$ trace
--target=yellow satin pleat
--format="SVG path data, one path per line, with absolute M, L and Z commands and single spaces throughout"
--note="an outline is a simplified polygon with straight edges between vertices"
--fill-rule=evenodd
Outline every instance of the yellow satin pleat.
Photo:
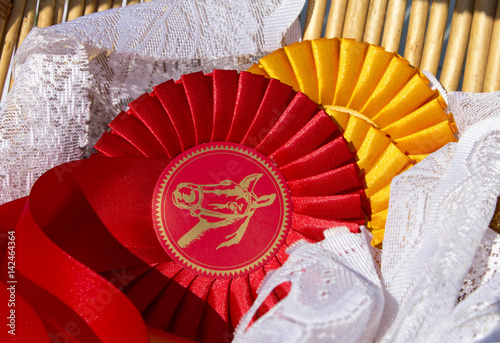
M 338 54 L 340 42 L 338 39 L 331 39 L 324 38 L 311 41 L 311 46 L 315 62 L 316 74 L 318 82 L 319 103 L 320 103 L 326 106 L 333 104 L 335 91 L 337 82 L 338 68 Z
M 387 210 L 380 212 L 372 216 L 372 222 L 371 220 L 373 238 L 371 242 L 373 246 L 375 246 L 381 243 L 382 243 L 384 237 L 385 231 L 385 224 L 387 217 Z
M 447 104 L 446 102 L 439 92 L 435 92 L 426 102 L 427 103 L 433 100 L 437 100 L 439 103 L 442 109 L 446 109 L 448 105 Z M 453 118 L 448 118 L 451 119 Z
M 338 106 L 347 106 L 359 76 L 363 64 L 366 51 L 368 47 L 368 43 L 355 41 L 350 39 L 343 39 L 340 44 L 339 65 L 337 84 L 335 92 L 335 97 L 334 104 Z
M 456 130 L 452 115 L 445 112 L 447 105 L 439 92 L 430 88 L 428 79 L 404 58 L 380 47 L 349 39 L 321 39 L 296 43 L 276 51 L 261 59 L 258 65 L 252 65 L 248 71 L 277 79 L 304 93 L 313 100 L 319 102 L 332 119 L 339 127 L 350 148 L 355 154 L 360 173 L 364 178 L 365 192 L 370 202 L 372 217 L 367 226 L 373 229 L 373 245 L 381 244 L 383 238 L 392 178 L 406 170 L 449 142 L 456 141 L 454 134 Z
M 259 61 L 261 65 L 265 71 L 271 78 L 275 78 L 288 85 L 292 86 L 295 91 L 299 91 L 299 86 L 295 75 L 286 55 L 282 49 L 280 49 L 271 54 L 264 57 Z
M 386 185 L 386 186 L 375 194 L 370 198 L 371 204 L 372 213 L 374 214 L 385 210 L 388 208 L 390 196 L 390 185 Z
M 387 148 L 391 141 L 383 132 L 373 127 L 370 127 L 363 142 L 359 148 L 356 153 L 358 159 L 357 163 L 360 171 L 366 174 L 373 166 L 383 152 Z
M 396 140 L 396 144 L 410 154 L 415 155 L 431 153 L 435 151 L 450 142 L 456 142 L 456 138 L 453 134 L 452 130 L 448 121 L 445 121 L 426 129 Z
M 398 93 L 415 72 L 415 68 L 409 65 L 409 62 L 398 55 L 395 55 L 392 59 L 381 80 L 360 112 L 369 117 L 372 118 Z
M 391 124 L 384 129 L 394 140 L 414 133 L 433 126 L 444 121 L 448 121 L 448 117 L 441 105 L 438 99 L 434 99 L 403 118 Z
M 382 128 L 384 128 L 414 111 L 426 101 L 429 97 L 438 92 L 433 90 L 428 86 L 429 82 L 427 78 L 420 73 L 416 73 L 397 95 L 372 119 Z
M 347 107 L 359 111 L 365 104 L 381 79 L 395 53 L 386 52 L 382 47 L 370 45 L 367 50 L 365 59 L 357 82 Z
M 266 77 L 269 77 L 265 70 L 261 68 L 258 64 L 253 64 L 247 71 L 254 74 L 262 75 Z
M 330 115 L 330 116 L 336 124 L 340 127 L 343 132 L 346 128 L 350 117 L 351 116 L 348 112 L 336 110 L 330 107 L 325 107 L 325 109 L 326 113 Z
M 367 197 L 370 197 L 390 183 L 393 177 L 399 174 L 407 166 L 412 163 L 412 160 L 393 144 L 390 144 L 380 157 L 371 170 L 365 174 L 365 179 L 367 188 L 365 190 Z
M 354 149 L 351 151 L 356 152 L 360 148 L 367 133 L 371 126 L 368 122 L 353 115 L 349 118 L 347 126 L 343 134 L 344 137 L 348 143 L 352 144 Z
M 293 70 L 301 92 L 308 95 L 309 98 L 315 102 L 319 102 L 318 87 L 318 81 L 315 73 L 310 71 L 315 71 L 315 64 L 310 41 L 305 41 L 301 43 L 298 42 L 285 47 L 284 50 L 287 57 Z

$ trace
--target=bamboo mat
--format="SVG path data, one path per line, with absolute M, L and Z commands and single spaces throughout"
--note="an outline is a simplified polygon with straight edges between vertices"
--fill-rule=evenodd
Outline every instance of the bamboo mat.
M 447 91 L 486 92 L 500 90 L 500 5 L 498 0 L 350 0 L 308 0 L 304 26 L 304 39 L 328 38 L 339 37 L 350 38 L 382 46 L 389 51 L 399 52 L 414 66 L 436 75 Z M 326 20 L 326 26 L 323 33 L 323 25 Z
M 448 91 L 459 90 L 474 92 L 500 91 L 500 7 L 497 0 L 450 0 L 409 0 L 310 0 L 306 2 L 304 30 L 304 39 L 313 39 L 323 37 L 345 37 L 380 45 L 391 51 L 404 51 L 404 56 L 415 66 L 433 73 Z M 0 93 L 6 94 L 11 85 L 10 66 L 12 55 L 25 38 L 33 26 L 44 27 L 75 19 L 81 16 L 125 5 L 130 5 L 150 0 L 0 0 L 0 39 L 2 43 L 2 49 L 0 57 Z M 409 16 L 404 15 L 409 10 Z

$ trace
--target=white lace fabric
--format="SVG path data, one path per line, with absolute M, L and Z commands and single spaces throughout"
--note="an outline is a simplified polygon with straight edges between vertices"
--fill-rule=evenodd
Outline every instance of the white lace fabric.
M 459 142 L 449 144 L 395 179 L 391 186 L 391 196 L 383 251 L 370 247 L 370 233 L 353 234 L 343 227 L 327 231 L 325 240 L 315 244 L 299 243 L 290 249 L 289 261 L 265 280 L 255 304 L 237 328 L 235 340 L 240 342 L 500 342 L 500 239 L 498 234 L 488 228 L 500 191 L 500 93 L 474 94 L 454 92 L 445 95 L 459 130 Z M 18 51 L 14 63 L 15 84 L 0 110 L 0 204 L 28 194 L 33 183 L 42 173 L 56 165 L 87 156 L 109 122 L 134 99 L 157 84 L 185 73 L 216 68 L 246 69 L 261 56 L 299 39 L 300 29 L 296 20 L 305 1 L 283 0 L 211 0 L 191 1 L 157 0 L 152 2 L 106 11 L 49 28 L 33 30 Z M 276 286 L 290 280 L 293 286 L 289 295 L 247 329 L 250 319 L 264 299 Z
M 500 235 L 488 227 L 494 212 L 500 191 L 500 92 L 485 94 L 471 94 L 455 92 L 447 94 L 450 109 L 455 115 L 460 130 L 458 143 L 450 143 L 393 180 L 383 251 L 370 249 L 370 238 L 365 230 L 354 237 L 345 229 L 331 229 L 325 236 L 325 240 L 315 244 L 300 243 L 290 249 L 290 260 L 279 270 L 265 280 L 255 304 L 236 330 L 236 342 L 281 342 L 283 333 L 287 333 L 286 342 L 500 342 Z M 250 319 L 269 292 L 277 285 L 287 281 L 293 283 L 290 294 L 254 324 L 247 328 Z
M 127 104 L 147 91 L 151 91 L 153 86 L 172 78 L 177 79 L 183 74 L 198 71 L 211 72 L 213 68 L 245 70 L 264 55 L 300 39 L 300 25 L 297 18 L 306 0 L 196 0 L 156 0 L 151 2 L 100 12 L 62 24 L 43 29 L 33 29 L 17 52 L 13 62 L 15 83 L 0 110 L 0 204 L 27 195 L 38 177 L 52 167 L 71 160 L 88 157 L 94 145 L 112 119 L 121 111 L 127 109 Z

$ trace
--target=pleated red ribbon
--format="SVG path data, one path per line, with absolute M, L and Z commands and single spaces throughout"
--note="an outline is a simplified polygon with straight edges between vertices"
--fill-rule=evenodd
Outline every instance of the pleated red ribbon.
M 76 342 L 144 342 L 148 340 L 148 326 L 189 339 L 207 342 L 230 340 L 233 329 L 255 300 L 257 289 L 268 272 L 281 266 L 287 259 L 286 248 L 300 239 L 315 241 L 322 239 L 324 229 L 345 224 L 355 233 L 369 211 L 353 156 L 332 120 L 304 95 L 277 81 L 248 73 L 216 70 L 211 74 L 196 73 L 183 76 L 179 82 L 168 81 L 155 87 L 153 93 L 145 94 L 130 104 L 129 112 L 120 114 L 110 125 L 111 133 L 105 133 L 96 146 L 102 156 L 94 155 L 88 160 L 71 162 L 50 170 L 35 183 L 28 198 L 0 206 L 0 228 L 3 233 L 16 230 L 16 272 L 18 304 L 28 316 L 18 328 L 43 341 L 52 334 Z M 272 160 L 286 179 L 291 192 L 293 207 L 291 228 L 281 249 L 263 266 L 248 274 L 230 279 L 211 278 L 197 275 L 174 262 L 161 245 L 155 233 L 151 213 L 153 194 L 158 179 L 172 158 L 189 148 L 205 142 L 226 140 L 255 149 Z M 288 293 L 290 285 L 281 285 L 266 301 L 258 313 L 262 315 Z M 6 259 L 2 279 L 7 287 Z M 158 331 L 150 329 L 150 335 L 157 337 Z

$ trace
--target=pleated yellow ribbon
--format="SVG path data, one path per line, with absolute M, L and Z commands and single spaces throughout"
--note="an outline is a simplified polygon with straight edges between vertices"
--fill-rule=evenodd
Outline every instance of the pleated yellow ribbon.
M 456 130 L 452 115 L 446 112 L 447 105 L 437 90 L 432 89 L 429 85 L 429 80 L 417 69 L 411 66 L 407 60 L 394 53 L 385 51 L 383 48 L 350 39 L 320 39 L 296 43 L 278 50 L 262 58 L 259 63 L 252 66 L 248 71 L 278 79 L 309 96 L 313 100 L 324 106 L 327 112 L 341 129 L 345 138 L 356 157 L 360 172 L 364 175 L 365 191 L 371 205 L 372 215 L 367 224 L 372 230 L 374 237 L 372 244 L 376 245 L 382 242 L 384 233 L 390 194 L 390 183 L 392 178 L 422 160 L 431 153 L 450 142 L 456 141 L 455 134 Z

